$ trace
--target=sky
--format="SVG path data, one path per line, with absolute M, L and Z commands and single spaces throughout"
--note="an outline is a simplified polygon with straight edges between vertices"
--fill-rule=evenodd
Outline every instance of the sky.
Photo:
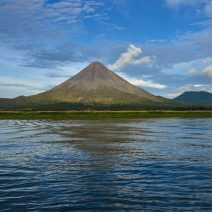
M 77 73 L 92 61 L 99 61 L 130 82 L 156 95 L 160 95 L 169 98 L 173 98 L 186 91 L 205 91 L 212 92 L 212 0 L 82 0 L 0 0 L 0 97 L 11 98 L 23 95 L 30 95 L 45 91 L 61 83 Z

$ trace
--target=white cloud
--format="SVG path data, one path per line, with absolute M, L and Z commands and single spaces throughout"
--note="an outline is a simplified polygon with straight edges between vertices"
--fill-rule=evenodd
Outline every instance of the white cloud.
M 189 71 L 189 75 L 192 76 L 205 76 L 209 78 L 212 78 L 212 66 L 209 66 L 205 68 L 201 71 L 200 72 L 195 69 L 194 68 Z
M 194 5 L 196 3 L 200 2 L 200 0 L 165 0 L 168 6 L 173 7 L 177 7 L 183 5 Z
M 195 69 L 193 68 L 189 70 L 189 76 L 195 76 L 199 75 L 198 71 Z
M 137 86 L 141 86 L 153 88 L 162 90 L 163 89 L 168 88 L 166 87 L 168 86 L 164 85 L 157 83 L 150 81 L 152 80 L 145 81 L 141 79 L 133 78 L 135 77 L 130 77 L 124 74 L 120 73 L 118 74 L 121 76 L 129 82 Z
M 206 65 L 208 65 L 212 64 L 212 57 L 205 57 L 207 58 L 203 59 L 203 63 Z
M 176 97 L 182 94 L 182 92 L 175 92 L 177 93 L 173 93 L 162 95 L 167 98 L 171 98 L 171 99 Z
M 141 48 L 134 46 L 136 45 L 130 44 L 126 52 L 122 53 L 118 60 L 113 64 L 109 64 L 108 67 L 110 69 L 115 71 L 120 69 L 128 64 L 136 65 L 145 64 L 152 64 L 155 59 L 155 57 L 149 56 L 139 57 L 141 58 L 137 59 L 135 58 L 137 57 L 143 53 L 141 49 Z
M 209 17 L 212 17 L 212 1 L 210 0 L 165 0 L 166 4 L 171 8 L 177 8 L 181 6 L 190 6 L 196 8 L 194 9 L 199 8 L 195 11 L 197 12 L 205 15 Z
M 205 86 L 201 84 L 197 84 L 193 86 L 196 88 L 199 88 Z
M 27 78 L 24 79 L 20 77 L 13 77 L 5 76 L 0 74 L 0 98 L 11 98 L 16 97 L 20 95 L 30 95 L 45 91 L 46 89 L 46 88 L 43 84 L 39 83 L 39 80 L 37 80 L 37 82 L 31 79 L 27 79 Z
M 208 1 L 205 6 L 205 12 L 207 16 L 212 17 L 212 1 Z
M 6 29 L 14 25 L 19 25 L 17 26 L 24 25 L 29 26 L 30 30 L 34 25 L 36 29 L 40 27 L 36 26 L 39 24 L 44 26 L 54 24 L 64 23 L 68 24 L 76 22 L 82 22 L 84 17 L 84 16 L 88 15 L 92 17 L 97 21 L 96 16 L 98 8 L 103 8 L 104 4 L 103 2 L 98 2 L 98 0 L 86 1 L 88 0 L 63 0 L 57 1 L 53 3 L 45 0 L 0 0 L 0 18 L 5 20 L 4 23 L 0 23 L 0 27 L 4 26 Z M 98 19 L 106 15 L 105 10 L 101 17 L 98 17 Z M 55 27 L 54 25 L 51 27 Z M 11 31 L 14 29 L 10 29 Z
M 212 66 L 208 66 L 210 67 L 205 68 L 202 72 L 203 75 L 208 77 L 211 78 L 212 78 Z

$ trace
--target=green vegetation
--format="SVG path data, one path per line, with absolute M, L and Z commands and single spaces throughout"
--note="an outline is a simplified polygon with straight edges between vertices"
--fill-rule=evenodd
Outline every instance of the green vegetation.
M 47 112 L 41 111 L 4 111 L 0 112 L 0 119 L 53 119 L 57 120 L 62 119 L 60 120 L 71 119 L 107 119 L 116 118 L 123 119 L 128 118 L 132 119 L 145 118 L 172 118 L 176 117 L 183 118 L 212 118 L 212 111 L 65 111 L 45 111 Z
M 212 110 L 212 107 L 197 106 L 178 102 L 176 102 L 173 100 L 170 102 L 158 103 L 150 102 L 138 104 L 112 104 L 90 103 L 74 103 L 58 102 L 58 103 L 46 101 L 47 102 L 32 102 L 26 101 L 20 97 L 20 98 L 13 100 L 4 100 L 4 103 L 0 101 L 0 110 L 7 111 L 11 110 L 14 111 L 22 110 L 27 111 L 69 111 L 71 110 L 82 111 L 86 110 L 113 111 L 140 110 L 172 110 L 176 111 L 193 110 Z

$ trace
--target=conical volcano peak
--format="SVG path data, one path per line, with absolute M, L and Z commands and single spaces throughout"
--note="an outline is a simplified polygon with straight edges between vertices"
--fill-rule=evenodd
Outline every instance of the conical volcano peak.
M 99 62 L 93 62 L 90 64 L 80 72 L 78 74 L 71 78 L 71 85 L 70 84 L 70 81 L 68 82 L 70 87 L 72 85 L 75 84 L 74 87 L 80 87 L 87 91 L 91 89 L 95 89 L 98 87 L 103 86 L 108 83 L 112 81 L 114 81 L 114 73 L 111 71 L 101 63 Z
M 110 79 L 113 78 L 114 73 L 111 71 L 105 66 L 101 63 L 96 61 L 89 64 L 89 65 L 76 75 L 71 79 L 77 79 L 81 81 L 84 80 L 85 80 L 87 84 L 89 82 L 93 84 L 96 83 L 98 84 L 105 83 L 105 81 Z
M 106 66 L 104 66 L 101 62 L 95 61 L 91 63 L 83 70 L 96 71 L 104 71 L 108 70 Z
M 100 67 L 104 66 L 105 67 L 101 62 L 97 61 L 94 61 L 90 63 L 90 66 L 100 66 L 98 67 L 102 66 Z
M 91 102 L 108 104 L 117 103 L 138 103 L 147 101 L 154 102 L 160 102 L 160 99 L 153 95 L 140 88 L 133 85 L 110 70 L 100 62 L 96 61 L 90 64 L 77 74 L 68 80 L 43 94 L 37 95 L 40 98 L 44 99 L 48 97 L 51 101 L 66 102 L 81 102 L 86 103 Z

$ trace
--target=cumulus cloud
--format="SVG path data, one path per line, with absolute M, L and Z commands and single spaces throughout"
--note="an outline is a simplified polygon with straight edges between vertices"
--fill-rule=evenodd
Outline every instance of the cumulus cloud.
M 119 75 L 126 79 L 129 82 L 137 86 L 140 86 L 152 88 L 159 89 L 161 90 L 167 88 L 167 86 L 165 85 L 161 85 L 163 84 L 156 83 L 150 80 L 146 81 L 141 79 L 136 78 L 127 76 L 127 75 L 120 73 L 119 74 Z
M 196 88 L 204 87 L 205 86 L 201 84 L 197 84 L 193 86 Z
M 133 65 L 150 64 L 154 62 L 155 58 L 156 57 L 149 56 L 145 56 L 138 58 L 138 56 L 139 56 L 143 53 L 140 47 L 136 47 L 135 45 L 131 44 L 130 44 L 126 52 L 122 53 L 120 57 L 118 59 L 114 64 L 110 64 L 109 63 L 108 68 L 115 71 L 116 70 L 118 70 L 125 66 L 129 64 Z
M 209 66 L 205 68 L 201 71 L 198 71 L 195 69 L 194 68 L 189 71 L 189 75 L 192 76 L 205 76 L 209 78 L 212 78 L 212 66 Z
M 207 77 L 212 78 L 212 66 L 208 66 L 210 67 L 205 68 L 202 73 L 204 74 L 202 75 L 209 76 Z
M 189 70 L 189 75 L 192 76 L 198 76 L 199 74 L 199 72 L 195 69 L 193 68 Z

